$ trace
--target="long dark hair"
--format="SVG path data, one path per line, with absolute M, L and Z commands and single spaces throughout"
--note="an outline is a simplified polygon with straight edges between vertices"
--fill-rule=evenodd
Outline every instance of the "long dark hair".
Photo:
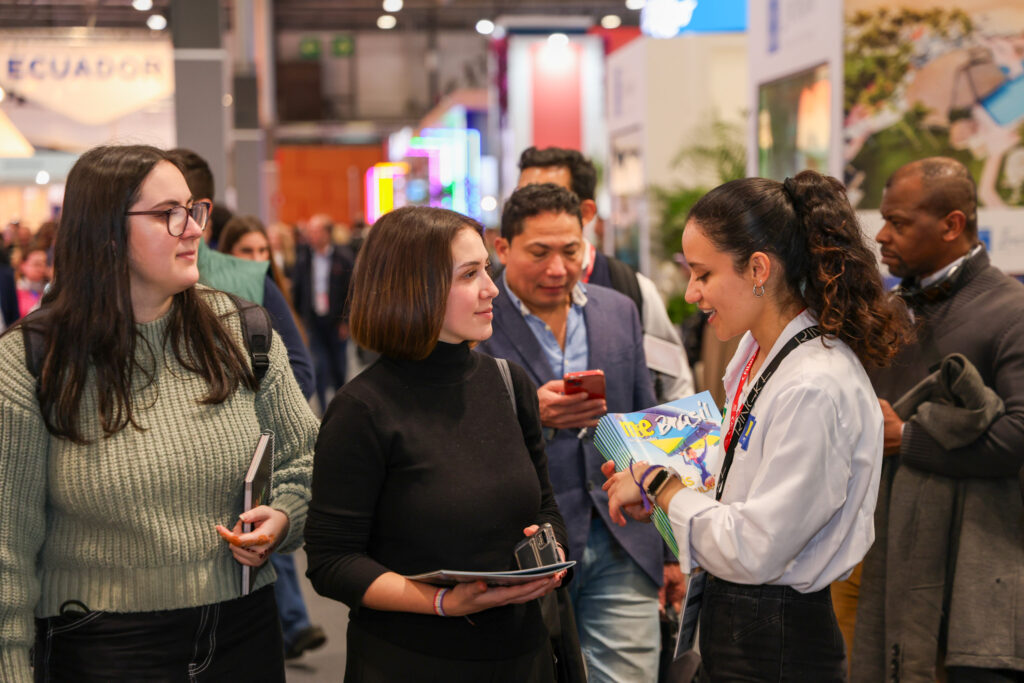
M 874 254 L 867 245 L 841 182 L 808 169 L 783 183 L 763 178 L 748 178 L 727 182 L 702 197 L 692 208 L 688 219 L 698 223 L 702 232 L 717 249 L 731 254 L 738 272 L 744 269 L 753 253 L 761 251 L 779 259 L 785 272 L 785 282 L 780 294 L 812 309 L 825 336 L 839 339 L 849 345 L 864 365 L 885 366 L 909 337 L 909 324 L 904 307 L 885 292 Z
M 140 185 L 159 162 L 175 163 L 161 150 L 148 146 L 101 146 L 84 153 L 71 169 L 67 180 L 60 227 L 55 244 L 55 281 L 43 301 L 47 311 L 44 332 L 47 347 L 36 389 L 42 416 L 49 433 L 81 444 L 86 442 L 80 422 L 80 407 L 90 368 L 94 368 L 100 422 L 105 436 L 117 433 L 130 424 L 139 429 L 132 394 L 152 382 L 151 371 L 136 361 L 136 345 L 142 337 L 137 334 L 130 296 L 127 211 L 138 199 Z M 193 286 L 174 296 L 164 340 L 169 339 L 176 359 L 184 368 L 203 377 L 210 389 L 201 402 L 211 404 L 223 402 L 242 384 L 253 390 L 258 387 L 247 360 L 217 316 Z M 155 357 L 159 350 L 148 349 Z
M 427 357 L 437 344 L 442 328 L 453 275 L 452 243 L 461 230 L 469 228 L 481 236 L 484 228 L 474 220 L 451 210 L 427 207 L 402 207 L 386 214 L 376 221 L 359 252 L 349 291 L 351 336 L 360 346 L 394 358 L 420 360 Z

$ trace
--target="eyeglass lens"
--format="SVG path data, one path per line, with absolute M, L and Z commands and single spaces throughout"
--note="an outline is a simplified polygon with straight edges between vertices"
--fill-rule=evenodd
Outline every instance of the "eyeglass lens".
M 207 218 L 209 213 L 208 204 L 204 202 L 197 202 L 190 208 L 180 206 L 174 207 L 170 212 L 168 216 L 168 224 L 169 232 L 174 236 L 180 236 L 184 233 L 187 223 L 187 219 L 189 214 L 202 230 L 205 228 Z

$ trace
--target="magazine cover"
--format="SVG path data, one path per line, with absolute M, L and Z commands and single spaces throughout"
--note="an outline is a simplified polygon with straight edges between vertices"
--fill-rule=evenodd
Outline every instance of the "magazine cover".
M 633 463 L 643 461 L 668 467 L 678 474 L 684 485 L 703 493 L 713 492 L 721 463 L 721 416 L 710 393 L 706 391 L 695 395 L 636 412 L 628 413 L 610 413 L 601 418 L 595 434 L 595 445 L 604 457 L 615 462 L 617 471 L 623 471 Z M 654 521 L 672 552 L 678 556 L 678 547 L 664 511 L 655 506 Z

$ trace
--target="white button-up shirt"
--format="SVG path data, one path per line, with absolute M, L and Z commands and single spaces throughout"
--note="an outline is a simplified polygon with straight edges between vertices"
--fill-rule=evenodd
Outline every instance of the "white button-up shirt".
M 786 585 L 804 593 L 816 591 L 847 575 L 866 553 L 874 539 L 874 514 L 882 460 L 883 422 L 880 407 L 865 370 L 851 349 L 839 340 L 818 338 L 797 346 L 781 363 L 750 411 L 754 425 L 746 441 L 738 443 L 721 502 L 687 488 L 678 492 L 667 511 L 679 545 L 682 568 L 700 566 L 715 576 L 735 583 Z M 732 406 L 742 372 L 757 346 L 750 332 L 745 334 L 724 376 L 728 406 Z M 817 322 L 806 310 L 787 325 L 762 363 L 765 368 L 795 333 Z M 756 380 L 752 375 L 746 383 L 737 406 L 738 411 Z M 728 414 L 722 424 L 731 423 Z

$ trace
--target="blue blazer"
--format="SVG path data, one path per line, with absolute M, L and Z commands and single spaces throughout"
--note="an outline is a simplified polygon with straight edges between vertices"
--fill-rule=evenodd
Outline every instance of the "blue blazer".
M 664 547 L 660 536 L 652 524 L 628 523 L 624 528 L 614 524 L 608 516 L 608 495 L 600 488 L 605 480 L 599 469 L 604 460 L 594 445 L 591 435 L 578 440 L 576 430 L 558 430 L 546 446 L 550 477 L 559 507 L 566 524 L 570 546 L 570 558 L 579 561 L 586 544 L 592 514 L 596 511 L 617 541 L 659 587 L 663 580 Z M 602 369 L 606 378 L 606 399 L 609 412 L 631 412 L 655 405 L 656 400 L 643 351 L 643 333 L 635 305 L 629 298 L 609 288 L 588 284 L 586 291 L 588 300 L 583 309 L 588 341 L 588 369 Z M 492 356 L 505 358 L 522 366 L 538 386 L 554 379 L 562 379 L 554 374 L 540 344 L 511 300 L 503 282 L 498 281 L 499 295 L 494 301 L 493 335 L 475 348 Z

